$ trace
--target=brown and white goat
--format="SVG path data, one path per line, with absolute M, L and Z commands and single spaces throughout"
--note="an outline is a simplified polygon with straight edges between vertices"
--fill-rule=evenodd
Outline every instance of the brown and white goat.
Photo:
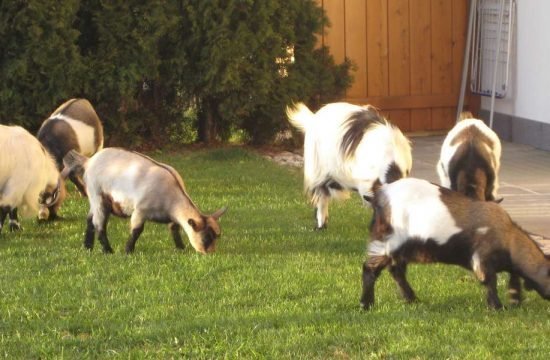
M 359 106 L 347 103 L 334 103 L 326 105 L 314 114 L 302 102 L 292 107 L 287 108 L 287 115 L 292 125 L 305 133 L 304 146 L 304 186 L 315 208 L 316 228 L 321 229 L 326 227 L 328 216 L 328 207 L 330 199 L 346 196 L 349 191 L 357 191 L 362 199 L 369 199 L 372 195 L 372 187 L 376 182 L 388 183 L 409 175 L 412 165 L 411 147 L 408 140 L 397 127 L 392 126 L 373 106 Z
M 6 216 L 9 216 L 9 225 L 11 231 L 20 229 L 18 218 L 18 209 L 22 216 L 32 216 L 38 214 L 40 219 L 46 218 L 49 213 L 56 213 L 64 198 L 65 187 L 54 161 L 38 140 L 22 127 L 0 125 L 0 148 L 2 152 L 0 159 L 0 232 L 3 226 Z
M 208 216 L 202 214 L 192 201 L 186 191 L 180 175 L 171 167 L 138 153 L 116 148 L 108 148 L 100 151 L 89 159 L 72 150 L 64 159 L 66 173 L 73 172 L 83 176 L 90 205 L 84 244 L 86 248 L 92 249 L 96 231 L 105 253 L 113 253 L 107 237 L 107 222 L 111 214 L 121 217 L 130 217 L 131 234 L 126 244 L 126 253 L 131 253 L 134 249 L 136 241 L 142 232 L 146 220 L 168 224 L 176 247 L 180 249 L 184 248 L 180 233 L 180 227 L 186 232 L 191 244 L 196 251 L 203 253 L 215 251 L 216 241 L 221 233 L 218 221 L 225 211 L 225 207 Z
M 445 187 L 459 192 L 471 198 L 482 200 L 497 200 L 497 195 L 499 184 L 498 176 L 500 167 L 501 145 L 499 138 L 483 121 L 471 118 L 471 114 L 463 113 L 462 118 L 447 135 L 443 143 L 437 169 L 441 185 Z
M 510 273 L 509 294 L 513 303 L 521 302 L 521 290 L 520 277 L 524 279 L 526 288 L 534 289 L 544 298 L 550 301 L 550 262 L 537 245 L 509 216 L 498 203 L 473 200 L 461 194 L 419 179 L 407 178 L 377 188 L 372 204 L 374 209 L 373 220 L 371 224 L 371 238 L 368 248 L 368 257 L 363 266 L 363 289 L 361 304 L 366 309 L 373 305 L 375 281 L 386 266 L 399 287 L 404 298 L 408 301 L 414 301 L 416 297 L 405 276 L 408 262 L 430 263 L 437 262 L 458 265 L 474 271 L 475 275 L 487 289 L 487 302 L 490 307 L 497 309 L 502 307 L 497 292 L 497 273 L 504 271 Z
M 59 171 L 63 170 L 63 157 L 71 150 L 75 150 L 79 153 L 88 157 L 94 154 L 103 148 L 103 128 L 100 120 L 91 103 L 85 99 L 71 99 L 59 106 L 42 124 L 37 134 L 37 138 L 55 159 Z M 85 196 L 85 187 L 81 179 L 71 174 L 70 179 L 77 187 L 80 192 Z

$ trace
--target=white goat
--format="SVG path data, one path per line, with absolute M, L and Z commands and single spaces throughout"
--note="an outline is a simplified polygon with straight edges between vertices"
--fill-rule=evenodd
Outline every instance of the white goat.
M 41 219 L 47 218 L 49 211 L 56 212 L 64 197 L 64 185 L 54 161 L 34 136 L 21 127 L 0 125 L 0 148 L 3 154 L 0 158 L 0 232 L 3 226 L 6 216 L 9 215 L 10 231 L 21 229 L 18 219 L 18 209 L 21 216 L 30 216 L 38 214 Z
M 96 230 L 104 252 L 111 253 L 112 249 L 107 238 L 106 228 L 110 214 L 122 217 L 130 217 L 131 234 L 126 246 L 126 253 L 134 251 L 135 244 L 143 229 L 146 220 L 168 224 L 177 248 L 184 248 L 179 231 L 181 227 L 186 232 L 193 247 L 199 252 L 204 253 L 214 251 L 217 239 L 221 233 L 218 221 L 226 209 L 221 209 L 209 216 L 203 215 L 191 200 L 178 173 L 171 167 L 140 154 L 116 148 L 108 148 L 100 151 L 89 159 L 72 150 L 64 159 L 65 167 L 63 173 L 76 172 L 83 176 L 90 204 L 84 245 L 87 249 L 92 249 Z
M 412 160 L 410 143 L 397 127 L 390 125 L 372 105 L 364 107 L 346 103 L 334 103 L 326 105 L 314 114 L 301 102 L 293 107 L 287 108 L 287 115 L 292 125 L 305 133 L 304 146 L 304 180 L 305 190 L 309 194 L 316 209 L 317 229 L 325 228 L 328 216 L 328 205 L 331 197 L 346 195 L 349 190 L 357 191 L 364 200 L 369 201 L 372 195 L 372 187 L 376 182 L 388 183 L 409 175 L 412 165 Z
M 498 176 L 500 167 L 501 145 L 499 138 L 483 121 L 471 118 L 465 118 L 457 123 L 445 138 L 442 146 L 440 159 L 437 165 L 437 170 L 441 185 L 475 199 L 484 200 L 497 200 L 497 195 L 499 184 Z
M 526 288 L 535 289 L 544 298 L 550 301 L 550 263 L 536 243 L 517 225 L 511 219 L 502 207 L 494 202 L 473 200 L 461 194 L 419 179 L 407 178 L 377 188 L 372 204 L 374 209 L 373 220 L 371 224 L 371 238 L 368 248 L 368 257 L 363 266 L 363 291 L 361 302 L 364 308 L 369 308 L 374 302 L 374 284 L 382 270 L 387 267 L 399 287 L 404 298 L 409 302 L 417 299 L 405 276 L 407 264 L 411 262 L 431 263 L 436 262 L 459 265 L 474 272 L 476 276 L 487 289 L 487 303 L 492 308 L 502 308 L 497 292 L 497 273 L 504 271 L 510 273 L 509 292 L 512 302 L 518 304 L 521 300 L 521 286 L 519 278 L 524 278 Z
M 37 134 L 37 138 L 55 159 L 60 172 L 63 168 L 63 157 L 71 150 L 75 150 L 81 154 L 88 157 L 94 154 L 103 148 L 103 130 L 101 122 L 93 107 L 89 101 L 85 99 L 72 99 L 67 101 L 57 108 L 42 124 Z M 75 184 L 80 192 L 84 195 L 84 185 L 80 179 L 71 174 L 70 180 Z

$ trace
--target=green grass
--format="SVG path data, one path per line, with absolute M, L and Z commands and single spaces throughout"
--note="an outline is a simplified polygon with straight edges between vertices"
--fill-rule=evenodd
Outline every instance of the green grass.
M 103 255 L 97 242 L 93 252 L 84 251 L 82 243 L 88 202 L 73 191 L 62 210 L 63 221 L 39 225 L 32 219 L 23 220 L 24 231 L 17 233 L 3 232 L 0 237 L 0 357 L 10 358 L 275 358 L 337 358 L 437 358 L 472 359 L 495 358 L 546 358 L 550 352 L 550 304 L 533 293 L 527 293 L 523 306 L 502 311 L 489 311 L 485 304 L 485 292 L 469 272 L 456 267 L 434 265 L 410 266 L 409 278 L 421 301 L 411 305 L 403 303 L 390 276 L 384 273 L 378 281 L 376 304 L 370 312 L 360 311 L 361 270 L 368 234 L 369 210 L 362 208 L 358 197 L 332 205 L 329 229 L 322 232 L 313 231 L 313 212 L 303 194 L 300 171 L 281 167 L 239 147 L 177 154 L 151 154 L 156 158 L 171 164 L 179 170 L 195 203 L 205 212 L 211 212 L 224 205 L 230 206 L 221 223 L 223 233 L 215 254 L 199 255 L 189 246 L 182 252 L 176 251 L 166 226 L 147 223 L 133 255 L 124 255 L 124 247 L 128 234 L 128 220 L 112 218 L 109 224 L 110 240 L 116 254 Z M 505 300 L 505 276 L 498 279 L 501 298 Z

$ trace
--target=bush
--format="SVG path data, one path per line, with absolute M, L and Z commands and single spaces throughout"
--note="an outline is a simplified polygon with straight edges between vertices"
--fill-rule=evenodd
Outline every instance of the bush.
M 284 115 L 285 105 L 298 100 L 312 104 L 334 100 L 350 85 L 349 63 L 335 64 L 326 48 L 315 49 L 316 38 L 327 21 L 315 0 L 262 1 L 246 0 L 150 0 L 95 0 L 45 1 L 31 0 L 0 2 L 0 122 L 20 124 L 36 130 L 42 121 L 61 103 L 71 97 L 85 97 L 91 101 L 104 123 L 106 135 L 116 134 L 116 144 L 164 143 L 167 136 L 177 142 L 200 141 L 228 141 L 238 135 L 239 139 L 256 143 L 269 142 L 282 129 L 288 126 Z M 196 111 L 196 121 L 191 120 L 185 113 L 189 109 Z

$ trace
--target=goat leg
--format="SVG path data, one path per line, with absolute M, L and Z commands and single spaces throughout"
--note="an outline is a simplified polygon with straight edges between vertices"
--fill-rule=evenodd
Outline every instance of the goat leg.
M 20 230 L 21 228 L 20 224 L 18 220 L 17 208 L 11 208 L 9 212 L 9 223 L 10 231 L 14 232 L 12 231 Z
M 10 208 L 3 206 L 5 207 L 0 207 L 0 233 L 2 229 L 5 221 L 6 216 L 8 215 L 9 209 Z
M 127 255 L 133 252 L 135 247 L 135 243 L 143 231 L 145 221 L 140 210 L 135 210 L 131 216 L 130 222 L 131 230 L 131 234 L 128 240 L 125 249 Z
M 168 225 L 174 241 L 176 248 L 181 250 L 185 248 L 180 232 L 181 226 L 174 222 Z
M 87 220 L 87 226 L 84 239 L 84 247 L 89 250 L 92 250 L 94 245 L 95 232 L 95 228 L 93 222 L 93 217 L 92 215 L 88 215 Z
M 108 239 L 106 231 L 106 229 L 105 228 L 99 231 L 98 232 L 98 238 L 101 244 L 102 244 L 104 254 L 105 253 L 113 253 L 113 250 L 110 245 Z
M 327 228 L 328 216 L 328 210 L 329 198 L 323 194 L 319 194 L 316 201 L 314 214 L 316 221 L 316 226 L 315 230 L 323 230 Z
M 518 274 L 511 272 L 510 275 L 508 286 L 508 291 L 510 302 L 513 305 L 520 305 L 521 301 L 522 301 L 521 284 L 520 278 Z
M 412 302 L 417 299 L 415 294 L 413 290 L 408 282 L 406 278 L 406 273 L 407 263 L 399 261 L 395 264 L 390 265 L 389 270 L 393 278 L 396 282 L 400 290 L 402 297 L 408 302 Z
M 390 262 L 390 258 L 386 256 L 372 256 L 364 262 L 363 267 L 363 276 L 362 274 L 363 287 L 362 294 L 360 302 L 362 306 L 365 310 L 369 309 L 374 303 L 374 295 L 375 283 L 381 272 Z
M 489 307 L 497 310 L 502 309 L 502 305 L 499 299 L 497 289 L 497 277 L 496 273 L 492 270 L 485 269 L 485 280 L 481 283 L 486 287 L 487 291 L 487 303 Z

